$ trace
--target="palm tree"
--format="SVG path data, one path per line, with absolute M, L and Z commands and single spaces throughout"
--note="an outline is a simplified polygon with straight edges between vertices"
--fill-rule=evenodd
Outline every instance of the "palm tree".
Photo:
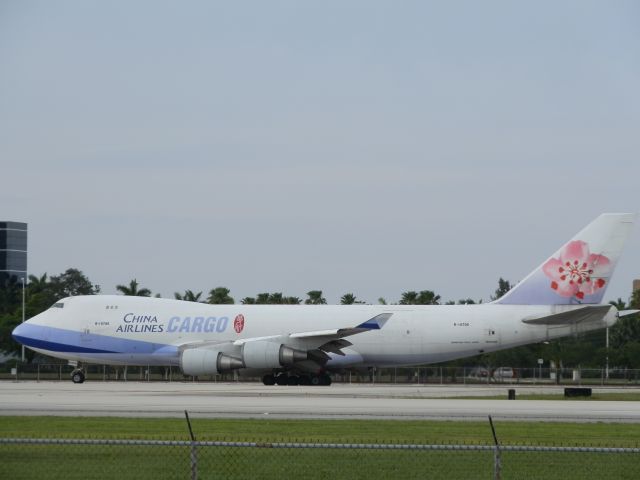
M 404 305 L 413 305 L 417 304 L 418 294 L 417 292 L 413 291 L 402 292 L 402 297 L 399 303 L 399 304 Z
M 341 297 L 341 304 L 345 305 L 356 304 L 362 304 L 366 303 L 364 301 L 360 301 L 356 299 L 356 296 L 351 293 L 347 293 Z
M 299 304 L 303 301 L 298 297 L 292 296 L 284 298 L 284 303 L 287 304 Z
M 266 292 L 262 293 L 260 293 L 256 296 L 255 303 L 258 304 L 268 304 L 269 300 L 270 294 Z
M 243 304 L 256 304 L 256 299 L 253 297 L 246 297 L 241 300 L 242 305 Z
M 139 289 L 138 286 L 139 285 L 136 279 L 130 281 L 129 286 L 121 285 L 117 285 L 116 288 L 119 291 L 124 295 L 129 296 L 134 296 L 151 297 L 151 292 L 148 288 L 143 288 Z
M 184 294 L 182 296 L 180 293 L 176 292 L 174 294 L 175 299 L 184 301 L 199 302 L 202 295 L 202 292 L 198 292 L 197 294 L 190 290 L 186 290 Z
M 305 300 L 305 304 L 314 304 L 312 305 L 326 304 L 326 299 L 322 297 L 322 291 L 316 290 L 312 290 L 314 291 L 310 291 L 306 294 L 308 295 L 308 299 Z
M 403 292 L 402 297 L 399 303 L 403 305 L 438 305 L 441 297 L 432 291 L 428 290 L 423 290 L 419 292 L 411 291 Z
M 276 292 L 278 293 L 273 293 L 269 295 L 268 303 L 271 304 L 281 304 L 285 303 L 284 300 L 283 294 L 280 292 Z
M 33 275 L 28 275 L 28 287 L 30 293 L 38 293 L 44 291 L 48 286 L 48 277 L 46 272 L 40 277 Z
M 422 305 L 438 305 L 441 297 L 432 291 L 428 290 L 424 290 L 419 292 L 416 303 Z
M 234 304 L 234 299 L 229 296 L 230 290 L 224 287 L 216 287 L 210 291 L 209 296 L 207 302 L 211 304 Z
M 355 303 L 356 301 L 356 296 L 351 293 L 345 293 L 341 298 L 341 304 L 344 305 L 350 305 Z

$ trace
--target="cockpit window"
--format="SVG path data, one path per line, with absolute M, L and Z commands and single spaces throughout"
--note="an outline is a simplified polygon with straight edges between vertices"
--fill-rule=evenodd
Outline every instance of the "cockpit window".
M 62 308 L 64 307 L 64 303 L 62 302 L 58 302 L 54 304 L 53 304 L 51 308 Z

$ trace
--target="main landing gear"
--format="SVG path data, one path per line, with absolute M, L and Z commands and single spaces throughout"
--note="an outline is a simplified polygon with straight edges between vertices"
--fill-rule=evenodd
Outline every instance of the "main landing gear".
M 71 374 L 71 378 L 72 382 L 76 384 L 80 384 L 84 382 L 85 380 L 85 375 L 82 369 L 74 369 Z
M 264 385 L 268 385 L 269 386 L 277 384 L 282 386 L 287 385 L 291 386 L 302 385 L 323 386 L 327 386 L 331 385 L 331 378 L 328 374 L 314 375 L 290 375 L 286 373 L 281 373 L 276 375 L 272 374 L 265 374 L 262 379 Z

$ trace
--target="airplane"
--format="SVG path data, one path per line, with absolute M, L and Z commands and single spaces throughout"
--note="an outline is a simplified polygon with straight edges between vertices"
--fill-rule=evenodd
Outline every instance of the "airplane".
M 634 313 L 638 310 L 617 311 L 616 307 L 601 302 L 634 221 L 636 214 L 601 214 L 497 301 L 485 304 L 462 305 L 215 305 L 158 298 L 112 295 L 75 296 L 59 300 L 50 308 L 16 327 L 12 333 L 14 339 L 34 351 L 67 360 L 76 367 L 70 376 L 75 384 L 86 380 L 82 364 L 93 363 L 110 365 L 177 366 L 187 376 L 207 376 L 236 371 L 242 375 L 261 375 L 264 385 L 331 385 L 331 373 L 358 368 L 412 366 L 442 362 L 549 340 L 611 326 L 620 316 Z

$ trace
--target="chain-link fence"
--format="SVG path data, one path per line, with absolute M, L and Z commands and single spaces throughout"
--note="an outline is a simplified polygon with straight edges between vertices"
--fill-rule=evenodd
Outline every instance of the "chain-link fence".
M 317 479 L 480 479 L 574 479 L 595 478 L 640 479 L 640 448 L 565 447 L 531 446 L 443 445 L 291 443 L 196 441 L 53 439 L 33 439 L 1 438 L 0 443 L 0 479 L 85 479 L 89 478 L 146 479 L 271 479 L 294 478 Z
M 607 385 L 611 386 L 640 385 L 640 370 L 630 369 L 538 368 L 499 367 L 497 368 L 469 367 L 425 366 L 426 367 L 384 368 L 350 372 L 332 375 L 333 383 L 381 383 L 404 384 L 472 384 L 571 385 Z M 167 366 L 136 366 L 120 367 L 83 364 L 88 381 L 189 381 L 212 382 L 220 381 L 255 382 L 261 381 L 261 377 L 245 377 L 233 372 L 221 375 L 210 375 L 198 377 L 184 376 L 179 368 Z M 0 380 L 26 380 L 47 381 L 56 380 L 69 381 L 73 366 L 61 363 L 25 363 L 9 362 L 0 365 Z

